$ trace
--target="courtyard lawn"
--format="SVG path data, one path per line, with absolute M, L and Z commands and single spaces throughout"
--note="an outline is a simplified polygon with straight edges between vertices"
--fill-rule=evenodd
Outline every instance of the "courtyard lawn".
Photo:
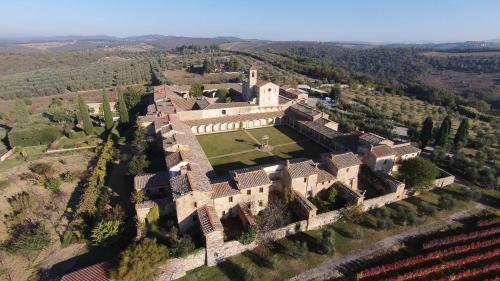
M 269 127 L 246 130 L 242 130 L 204 135 L 197 136 L 198 140 L 214 169 L 220 175 L 226 174 L 231 170 L 238 169 L 250 166 L 272 163 L 281 160 L 305 157 L 306 158 L 317 159 L 321 153 L 328 151 L 286 125 L 277 127 Z M 259 143 L 264 135 L 269 136 L 269 143 L 274 149 L 269 153 L 258 151 Z
M 246 130 L 250 133 L 260 142 L 262 141 L 262 137 L 265 135 L 269 136 L 269 145 L 275 146 L 289 143 L 293 143 L 303 141 L 308 139 L 308 138 L 300 134 L 293 129 L 287 126 L 278 126 L 276 127 L 268 127 Z
M 223 157 L 219 157 L 210 159 L 209 160 L 217 174 L 223 175 L 224 174 L 231 170 L 244 168 L 250 166 L 263 164 L 270 163 L 277 160 L 274 157 L 266 153 L 256 150 L 252 151 Z
M 272 153 L 279 158 L 284 159 L 302 158 L 317 159 L 319 158 L 321 153 L 327 152 L 327 150 L 322 147 L 311 140 L 305 140 L 295 143 L 275 146 Z
M 196 137 L 204 150 L 208 158 L 228 154 L 251 150 L 256 148 L 258 146 L 255 141 L 250 138 L 244 131 L 235 131 L 231 132 L 221 133 L 202 135 Z

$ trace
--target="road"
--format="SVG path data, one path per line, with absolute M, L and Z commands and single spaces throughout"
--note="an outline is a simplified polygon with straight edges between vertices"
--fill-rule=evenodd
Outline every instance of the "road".
M 461 219 L 465 218 L 487 207 L 479 203 L 474 206 L 474 207 L 461 211 L 443 219 L 428 224 L 415 227 L 405 232 L 392 236 L 386 238 L 368 247 L 357 250 L 350 253 L 339 258 L 326 261 L 319 266 L 303 272 L 296 276 L 289 279 L 289 281 L 320 280 L 331 278 L 337 278 L 342 277 L 341 270 L 344 266 L 349 266 L 363 263 L 363 261 L 383 253 L 389 248 L 403 243 L 403 241 L 409 238 L 437 231 L 443 227 L 451 224 Z

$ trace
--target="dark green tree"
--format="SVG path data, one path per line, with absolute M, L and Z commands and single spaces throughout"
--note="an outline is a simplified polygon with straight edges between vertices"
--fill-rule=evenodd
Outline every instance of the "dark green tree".
M 113 124 L 113 118 L 109 102 L 109 99 L 107 94 L 105 90 L 103 88 L 102 92 L 102 96 L 103 98 L 102 103 L 104 116 L 105 122 L 105 128 L 108 130 L 112 128 Z
M 89 135 L 93 133 L 93 128 L 92 124 L 88 110 L 88 108 L 84 101 L 80 95 L 77 95 L 77 100 L 79 111 L 80 120 L 82 124 L 83 129 L 86 134 Z
M 204 86 L 200 82 L 196 82 L 191 86 L 190 91 L 191 98 L 192 97 L 199 97 L 203 95 Z
M 15 109 L 14 107 L 15 113 L 15 119 L 16 123 L 21 124 L 25 124 L 28 122 L 29 118 L 29 116 L 26 104 L 23 100 L 19 99 L 15 101 Z
M 439 175 L 439 171 L 435 164 L 430 161 L 420 157 L 415 157 L 402 162 L 399 172 L 402 176 L 407 184 L 411 187 L 419 191 L 424 190 L 432 186 L 437 176 Z
M 419 139 L 420 140 L 421 148 L 422 148 L 426 147 L 430 140 L 432 139 L 433 123 L 432 117 L 427 117 L 424 121 L 422 127 L 422 128 Z
M 454 139 L 454 143 L 455 147 L 457 147 L 461 145 L 465 145 L 468 137 L 469 123 L 468 118 L 466 118 L 462 120 L 456 133 Z
M 129 115 L 128 110 L 124 99 L 123 92 L 119 90 L 118 91 L 118 107 L 120 119 L 120 123 L 123 124 L 128 124 L 129 122 Z
M 442 122 L 439 130 L 435 140 L 436 141 L 436 145 L 443 146 L 447 145 L 449 136 L 451 129 L 451 120 L 449 116 L 446 116 L 444 120 Z
M 149 165 L 150 162 L 147 159 L 145 155 L 141 154 L 137 155 L 134 155 L 128 164 L 127 171 L 128 174 L 134 176 L 143 173 Z

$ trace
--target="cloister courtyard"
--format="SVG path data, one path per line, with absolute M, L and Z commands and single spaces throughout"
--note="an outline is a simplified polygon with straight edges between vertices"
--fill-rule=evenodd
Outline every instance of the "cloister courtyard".
M 327 150 L 287 126 L 277 126 L 228 132 L 202 135 L 198 135 L 197 138 L 209 160 L 217 174 L 222 175 L 227 174 L 230 170 L 242 168 L 255 165 L 267 164 L 288 159 L 304 157 L 304 158 L 317 159 L 321 153 L 327 152 Z M 264 151 L 260 149 L 262 142 L 268 142 L 271 151 Z M 265 136 L 269 137 L 267 141 L 262 139 Z

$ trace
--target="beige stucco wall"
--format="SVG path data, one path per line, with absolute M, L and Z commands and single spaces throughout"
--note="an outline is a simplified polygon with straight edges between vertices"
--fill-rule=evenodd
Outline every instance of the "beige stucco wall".
M 225 218 L 237 216 L 238 213 L 237 206 L 239 202 L 242 202 L 242 196 L 241 194 L 237 194 L 235 195 L 217 198 L 213 199 L 213 204 L 217 214 L 220 218 Z M 230 197 L 232 197 L 232 202 L 230 202 Z
M 260 87 L 256 86 L 258 101 L 259 106 L 274 106 L 279 104 L 279 86 L 273 83 L 269 83 L 265 84 Z
M 307 197 L 314 196 L 317 192 L 316 188 L 317 184 L 318 174 L 314 174 L 307 177 L 293 178 L 291 181 L 291 186 L 292 190 L 296 191 L 303 195 L 303 196 L 307 198 Z
M 372 170 L 377 171 L 381 171 L 387 173 L 389 173 L 392 169 L 394 165 L 395 161 L 395 157 L 394 155 L 390 155 L 390 156 L 376 158 L 369 154 L 368 153 L 367 160 L 367 164 Z
M 336 176 L 338 180 L 355 190 L 359 189 L 358 188 L 358 182 L 359 166 L 354 166 L 346 168 L 338 169 L 337 172 Z
M 211 118 L 234 115 L 251 114 L 267 112 L 280 111 L 284 111 L 288 107 L 287 105 L 265 106 L 259 106 L 249 106 L 237 107 L 218 109 L 213 109 L 197 110 L 181 111 L 176 113 L 181 121 L 202 119 Z M 222 110 L 225 110 L 225 114 L 222 113 Z
M 250 204 L 249 208 L 254 216 L 259 212 L 267 207 L 269 195 L 269 191 L 270 185 L 260 186 L 256 187 L 248 188 L 241 190 L 242 195 L 241 196 L 241 202 L 246 204 Z M 248 191 L 250 191 L 251 195 L 247 195 Z M 259 191 L 262 187 L 262 192 Z
M 175 200 L 175 205 L 179 227 L 179 231 L 182 233 L 186 232 L 188 229 L 197 224 L 196 210 L 202 206 L 206 204 L 211 204 L 210 193 L 206 192 L 193 191 L 195 192 L 188 193 L 180 197 Z

